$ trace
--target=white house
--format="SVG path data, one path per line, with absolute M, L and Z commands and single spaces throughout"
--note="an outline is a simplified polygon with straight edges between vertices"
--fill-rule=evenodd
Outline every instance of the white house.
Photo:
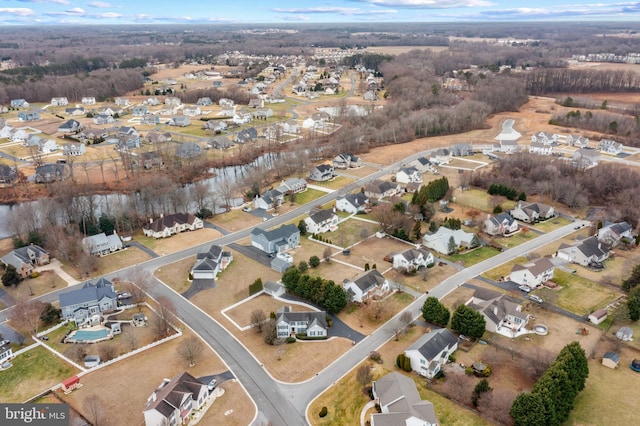
M 484 222 L 484 232 L 493 236 L 509 236 L 519 230 L 519 223 L 508 213 L 504 212 L 496 215 L 495 216 L 489 215 Z
M 433 404 L 429 401 L 421 399 L 413 379 L 397 372 L 391 372 L 372 383 L 372 393 L 375 401 L 380 407 L 380 413 L 371 413 L 370 426 L 438 426 L 438 421 Z
M 338 197 L 336 200 L 336 210 L 354 214 L 365 211 L 369 202 L 369 199 L 363 193 L 359 192 L 354 194 L 348 194 L 342 197 Z
M 293 312 L 289 307 L 285 307 L 277 312 L 276 321 L 277 338 L 295 337 L 298 334 L 305 334 L 310 337 L 326 337 L 328 328 L 326 319 L 327 315 L 325 311 L 315 311 Z
M 277 189 L 271 189 L 266 191 L 262 194 L 255 197 L 253 202 L 255 210 L 256 209 L 260 208 L 268 211 L 278 207 L 284 202 L 284 193 Z
M 402 192 L 402 189 L 399 183 L 395 182 L 383 181 L 379 180 L 375 180 L 364 187 L 365 192 L 364 193 L 366 197 L 380 200 L 380 199 L 394 196 Z
M 82 104 L 87 105 L 94 105 L 96 104 L 96 100 L 95 97 L 82 97 L 81 102 Z
M 549 280 L 552 280 L 554 271 L 554 264 L 547 258 L 541 258 L 523 265 L 518 264 L 514 265 L 509 276 L 509 280 L 521 285 L 525 285 L 532 289 L 536 288 Z
M 53 98 L 52 98 L 50 103 L 52 107 L 53 106 L 65 106 L 69 104 L 68 99 L 65 97 L 55 97 Z
M 193 117 L 198 116 L 202 114 L 202 112 L 198 106 L 185 106 L 182 111 L 183 115 L 186 116 Z
M 390 285 L 387 279 L 376 269 L 372 269 L 359 275 L 352 280 L 346 278 L 343 283 L 343 287 L 346 292 L 349 299 L 353 301 L 361 303 L 362 302 L 376 296 L 379 297 L 390 290 Z
M 396 182 L 405 184 L 412 183 L 422 183 L 423 181 L 422 174 L 414 167 L 404 167 L 400 168 L 396 174 Z
M 633 229 L 631 225 L 626 222 L 620 222 L 616 223 L 606 222 L 598 231 L 597 237 L 599 241 L 611 247 L 615 247 L 616 246 L 626 239 L 627 241 L 632 242 L 634 241 Z
M 617 155 L 621 153 L 623 149 L 624 145 L 620 143 L 613 140 L 606 139 L 602 139 L 597 145 L 597 149 L 601 152 L 612 155 Z
M 609 256 L 609 248 L 598 240 L 596 236 L 592 236 L 576 243 L 576 244 L 570 246 L 566 244 L 562 243 L 556 253 L 556 257 L 575 263 L 586 266 L 592 263 L 603 263 Z
M 431 163 L 440 164 L 440 165 L 444 164 L 448 164 L 452 159 L 453 155 L 449 149 L 441 148 L 431 152 L 429 159 Z
M 310 172 L 309 179 L 315 181 L 321 182 L 330 180 L 336 176 L 334 167 L 330 165 L 326 164 L 322 164 L 313 168 Z
M 481 243 L 475 234 L 466 232 L 460 229 L 458 230 L 452 230 L 446 227 L 441 226 L 436 233 L 430 235 L 428 234 L 423 237 L 423 243 L 425 246 L 442 254 L 448 255 L 462 248 L 472 248 L 477 246 Z
M 529 314 L 522 312 L 522 307 L 515 299 L 497 292 L 490 290 L 478 288 L 472 297 L 466 304 L 483 315 L 486 322 L 486 330 L 512 338 L 519 336 L 528 332 L 525 328 L 529 319 Z
M 429 265 L 434 263 L 434 255 L 426 249 L 418 247 L 409 249 L 401 253 L 395 254 L 392 256 L 393 268 L 397 270 L 400 269 L 408 271 L 415 271 L 422 267 L 426 267 Z
M 224 251 L 222 247 L 218 245 L 212 245 L 208 250 L 198 253 L 196 257 L 196 261 L 190 272 L 194 281 L 197 280 L 215 280 L 220 272 L 226 269 L 233 260 L 232 252 Z
M 600 159 L 600 155 L 598 151 L 591 149 L 581 148 L 573 154 L 572 159 L 577 167 L 585 169 L 589 168 L 594 167 L 599 163 Z
M 566 137 L 566 142 L 568 146 L 574 146 L 577 148 L 584 148 L 588 147 L 589 143 L 589 139 L 583 136 L 579 135 L 571 135 L 571 134 Z
M 115 231 L 110 235 L 106 235 L 104 232 L 99 234 L 87 237 L 82 240 L 82 245 L 85 251 L 90 255 L 99 256 L 105 255 L 122 249 L 123 247 L 122 241 Z
M 333 210 L 330 209 L 326 210 L 320 210 L 309 215 L 304 221 L 308 234 L 316 234 L 328 232 L 332 232 L 338 229 L 338 225 L 339 217 Z
M 540 131 L 535 134 L 531 137 L 531 142 L 533 143 L 537 143 L 546 145 L 550 145 L 558 142 L 558 135 L 552 133 Z
M 191 415 L 194 411 L 199 411 L 205 404 L 209 393 L 207 384 L 200 382 L 193 376 L 186 372 L 175 375 L 171 380 L 165 379 L 162 383 L 151 395 L 147 400 L 147 405 L 144 411 L 145 426 L 150 426 L 183 425 L 189 423 Z
M 556 216 L 556 213 L 554 207 L 539 203 L 530 203 L 523 201 L 518 201 L 513 209 L 509 211 L 512 217 L 518 220 L 528 223 L 535 223 L 539 221 L 546 220 Z
M 529 153 L 533 154 L 544 155 L 551 155 L 553 150 L 553 146 L 549 144 L 545 144 L 540 142 L 531 142 L 530 146 L 529 147 Z
M 405 356 L 411 360 L 411 367 L 413 371 L 428 379 L 432 379 L 440 372 L 442 367 L 447 363 L 450 355 L 458 349 L 458 338 L 447 329 L 441 328 L 424 334 L 415 342 L 405 350 Z

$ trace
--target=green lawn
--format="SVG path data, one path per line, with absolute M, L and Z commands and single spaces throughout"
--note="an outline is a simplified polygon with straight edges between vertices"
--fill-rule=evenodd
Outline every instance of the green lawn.
M 497 267 L 482 274 L 485 277 L 493 280 L 497 280 L 506 276 L 509 275 L 514 265 L 519 264 L 524 264 L 530 262 L 525 256 L 521 256 L 507 263 L 501 265 Z
M 499 253 L 497 249 L 490 247 L 483 246 L 466 252 L 452 255 L 447 257 L 449 261 L 457 262 L 461 262 L 466 267 L 470 266 L 490 258 Z
M 7 370 L 0 372 L 0 400 L 4 402 L 12 402 L 16 403 L 25 401 L 35 395 L 74 375 L 78 372 L 75 368 L 69 365 L 43 347 L 37 347 L 18 356 L 12 361 L 13 366 Z
M 555 217 L 555 218 L 542 222 L 537 223 L 531 226 L 537 229 L 546 233 L 554 230 L 564 226 L 572 222 L 568 219 L 563 217 Z
M 307 188 L 304 192 L 295 194 L 295 204 L 303 205 L 311 202 L 321 197 L 327 193 L 314 189 Z M 289 198 L 288 196 L 284 202 L 289 202 Z
M 562 288 L 555 290 L 544 288 L 538 290 L 537 294 L 544 299 L 578 315 L 587 315 L 598 309 L 604 308 L 610 302 L 614 300 L 622 293 L 600 285 L 584 278 L 558 269 L 554 271 L 554 281 Z
M 354 181 L 355 179 L 342 176 L 338 176 L 333 179 L 329 181 L 321 182 L 311 182 L 315 185 L 325 187 L 331 189 L 340 189 L 345 186 Z
M 505 237 L 493 238 L 492 241 L 499 245 L 504 247 L 509 248 L 515 247 L 528 241 L 539 235 L 529 230 L 525 231 L 521 231 L 510 237 Z

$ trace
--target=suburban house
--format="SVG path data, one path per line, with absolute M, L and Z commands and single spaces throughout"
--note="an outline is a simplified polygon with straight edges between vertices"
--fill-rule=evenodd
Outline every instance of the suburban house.
M 211 106 L 212 104 L 212 100 L 208 97 L 202 97 L 197 100 L 196 105 L 201 106 Z
M 230 148 L 233 146 L 233 142 L 226 136 L 217 136 L 219 137 L 212 138 L 208 144 L 209 145 L 213 148 L 216 149 L 221 150 L 225 150 Z
M 249 100 L 248 107 L 251 108 L 263 108 L 264 106 L 264 100 L 259 98 L 252 98 Z
M 82 97 L 81 102 L 82 104 L 87 105 L 94 105 L 96 104 L 96 100 L 95 97 Z
M 283 225 L 276 229 L 268 231 L 256 227 L 251 232 L 251 245 L 267 253 L 276 253 L 285 251 L 299 246 L 300 242 L 300 232 L 298 228 L 292 224 Z
M 86 154 L 86 145 L 81 142 L 74 142 L 70 143 L 62 145 L 63 151 L 63 155 L 68 156 L 80 156 Z
M 573 154 L 572 159 L 575 165 L 580 168 L 587 169 L 595 166 L 599 163 L 600 159 L 600 155 L 598 151 L 591 149 L 581 148 Z
M 62 313 L 62 317 L 67 320 L 75 321 L 78 326 L 82 324 L 86 321 L 93 323 L 99 323 L 99 317 L 102 312 L 117 308 L 117 295 L 115 291 L 113 283 L 103 278 L 101 278 L 94 283 L 88 282 L 79 289 L 59 295 L 59 302 Z
M 256 140 L 258 136 L 257 130 L 253 127 L 249 127 L 249 128 L 241 130 L 236 136 L 236 141 L 239 143 L 245 143 Z
M 111 140 L 115 141 L 116 145 L 115 149 L 118 151 L 128 152 L 129 151 L 141 147 L 142 141 L 139 135 L 118 134 L 116 138 Z
M 43 154 L 48 154 L 52 152 L 56 151 L 60 149 L 60 147 L 54 139 L 50 139 L 44 138 L 36 134 L 31 134 L 28 138 L 25 145 L 29 147 L 36 147 L 38 151 Z
M 279 297 L 286 293 L 286 288 L 281 284 L 271 281 L 266 281 L 263 286 L 264 290 L 265 293 L 274 297 Z
M 162 168 L 164 164 L 163 162 L 162 155 L 156 151 L 140 152 L 136 158 L 135 157 L 134 164 L 142 167 L 147 170 L 151 169 L 155 167 Z
M 534 134 L 531 138 L 531 143 L 537 143 L 545 145 L 549 145 L 554 144 L 558 142 L 558 135 L 552 133 L 540 131 Z
M 93 116 L 93 123 L 97 125 L 111 124 L 115 121 L 113 117 L 111 115 L 105 114 L 98 114 Z
M 466 232 L 460 229 L 458 230 L 452 230 L 446 227 L 441 226 L 436 233 L 430 235 L 428 234 L 423 237 L 423 244 L 430 249 L 434 250 L 441 254 L 448 255 L 457 251 L 463 248 L 472 248 L 477 246 L 481 243 L 475 234 Z
M 422 183 L 423 181 L 422 174 L 414 167 L 404 167 L 399 169 L 399 170 L 396 174 L 396 182 L 405 184 L 412 183 Z
M 233 107 L 235 104 L 233 100 L 226 98 L 220 98 L 218 102 L 218 105 L 224 107 Z
M 30 276 L 36 267 L 48 264 L 50 259 L 49 257 L 49 253 L 38 245 L 31 245 L 15 249 L 4 256 L 0 260 L 5 266 L 11 265 L 15 267 L 19 275 L 23 278 Z
M 240 125 L 245 124 L 251 122 L 253 117 L 251 113 L 239 112 L 237 112 L 233 114 L 232 119 L 233 123 Z
M 200 156 L 202 152 L 201 148 L 199 144 L 194 142 L 183 142 L 178 145 L 175 150 L 175 156 L 186 159 L 193 158 Z
M 35 183 L 51 183 L 57 181 L 62 181 L 70 176 L 70 171 L 66 164 L 58 163 L 46 163 L 36 167 L 35 174 Z
M 531 142 L 529 146 L 529 153 L 533 154 L 544 155 L 551 155 L 553 150 L 553 146 L 549 144 L 545 144 L 540 142 Z
M 577 148 L 584 148 L 588 147 L 589 143 L 589 139 L 583 136 L 579 135 L 571 135 L 571 134 L 566 137 L 566 142 L 568 146 L 573 146 Z
M 194 117 L 198 116 L 202 114 L 202 112 L 198 106 L 185 106 L 182 111 L 183 115 L 186 116 L 190 117 Z
M 433 254 L 424 248 L 419 247 L 409 249 L 401 253 L 395 254 L 392 257 L 393 268 L 397 270 L 400 269 L 410 272 L 415 271 L 422 267 L 426 267 L 429 265 L 434 263 L 434 258 Z
M 156 238 L 165 238 L 184 231 L 191 231 L 203 228 L 203 221 L 199 218 L 189 213 L 177 213 L 175 214 L 167 215 L 165 216 L 161 214 L 158 220 L 151 219 L 149 224 L 143 225 L 143 232 L 145 236 L 150 236 Z
M 466 304 L 483 315 L 486 322 L 486 330 L 503 335 L 510 338 L 516 337 L 527 332 L 525 328 L 529 319 L 529 314 L 522 312 L 522 306 L 515 299 L 497 292 L 490 290 L 478 288 L 472 297 Z
M 330 165 L 326 164 L 321 164 L 311 169 L 309 179 L 315 181 L 323 182 L 324 181 L 328 181 L 332 179 L 336 176 L 334 167 Z
M 566 244 L 562 243 L 556 253 L 556 257 L 585 266 L 594 263 L 603 263 L 609 256 L 609 248 L 604 244 L 600 242 L 596 236 L 591 236 L 570 246 Z
M 353 194 L 348 194 L 342 197 L 338 197 L 336 200 L 336 210 L 354 214 L 361 212 L 365 212 L 369 201 L 368 197 L 364 194 L 360 192 Z
M 446 364 L 450 355 L 458 349 L 458 337 L 445 328 L 434 330 L 424 334 L 410 346 L 405 351 L 405 356 L 411 360 L 411 366 L 413 371 L 429 379 L 433 379 L 441 370 L 442 366 Z
M 171 126 L 184 127 L 188 127 L 191 123 L 189 117 L 182 115 L 184 116 L 177 116 L 173 117 L 169 120 L 168 120 L 167 124 Z
M 72 116 L 84 116 L 86 113 L 85 108 L 78 106 L 74 107 L 71 107 L 65 108 L 65 114 Z
M 359 157 L 346 153 L 337 155 L 332 161 L 332 164 L 335 169 L 340 169 L 355 168 L 363 166 L 361 160 Z
M 510 210 L 509 212 L 513 218 L 528 223 L 537 223 L 535 222 L 546 220 L 556 216 L 556 213 L 553 207 L 539 203 L 530 203 L 523 201 L 518 201 L 514 209 Z
M 146 137 L 146 138 L 148 142 L 153 144 L 158 143 L 162 143 L 171 141 L 172 139 L 171 133 L 167 132 L 149 132 Z
M 297 193 L 304 192 L 307 188 L 307 184 L 306 180 L 292 177 L 284 180 L 278 188 L 279 191 L 285 194 L 293 193 Z
M 170 97 L 165 98 L 164 103 L 166 105 L 174 106 L 178 106 L 181 105 L 181 101 L 179 98 L 170 96 Z
M 215 132 L 219 133 L 228 129 L 228 127 L 227 123 L 223 121 L 213 120 L 210 120 L 206 121 L 203 127 L 207 130 L 211 130 Z
M 429 401 L 421 399 L 413 379 L 397 372 L 391 372 L 377 380 L 372 382 L 372 393 L 375 401 L 380 407 L 380 413 L 371 414 L 370 421 L 370 426 L 438 426 L 438 421 L 433 404 Z
M 614 247 L 624 241 L 634 242 L 633 227 L 625 221 L 616 223 L 607 222 L 598 230 L 597 239 L 603 243 L 610 247 Z
M 18 113 L 18 117 L 19 121 L 33 121 L 38 120 L 41 118 L 39 112 L 34 110 L 29 110 L 31 111 L 21 111 Z
M 11 108 L 28 108 L 30 104 L 24 99 L 14 99 L 10 101 L 10 104 Z
M 325 311 L 315 311 L 293 312 L 289 307 L 285 307 L 277 311 L 276 322 L 277 338 L 295 337 L 298 334 L 305 334 L 310 337 L 326 337 L 328 328 L 326 319 L 327 315 Z
M 398 182 L 394 183 L 387 181 L 374 180 L 374 181 L 366 185 L 364 189 L 364 195 L 369 198 L 380 199 L 394 196 L 402 192 L 402 190 Z
M 81 130 L 82 130 L 83 127 L 81 123 L 74 119 L 70 119 L 58 127 L 57 131 L 63 133 L 75 133 Z
M 441 148 L 431 152 L 429 159 L 431 163 L 438 164 L 448 164 L 452 159 L 453 155 L 451 151 L 445 148 Z
M 191 273 L 194 280 L 199 279 L 204 279 L 215 280 L 218 274 L 219 273 L 227 268 L 229 264 L 233 261 L 233 257 L 232 253 L 228 251 L 224 251 L 222 247 L 217 245 L 212 245 L 207 251 L 197 253 L 196 258 L 197 259 L 191 270 Z
M 320 210 L 311 214 L 303 220 L 306 226 L 307 233 L 312 234 L 318 234 L 328 232 L 332 232 L 338 229 L 339 216 L 331 209 Z
M 188 424 L 193 411 L 200 410 L 206 403 L 209 393 L 207 385 L 198 381 L 195 377 L 185 371 L 176 375 L 171 380 L 165 379 L 160 386 L 151 395 L 147 400 L 147 404 L 144 413 L 145 426 L 172 426 Z
M 271 260 L 270 265 L 271 269 L 272 269 L 280 273 L 284 272 L 293 265 L 292 258 L 285 258 L 277 256 Z
M 284 201 L 284 194 L 278 189 L 272 189 L 265 191 L 262 195 L 256 196 L 253 203 L 255 208 L 261 208 L 268 211 L 273 209 L 281 205 Z
M 343 283 L 343 287 L 347 294 L 347 296 L 350 300 L 361 303 L 373 297 L 381 297 L 390 290 L 390 285 L 388 280 L 376 269 L 372 269 L 359 275 L 352 280 L 346 278 Z
M 473 155 L 474 151 L 473 152 L 473 148 L 470 144 L 464 143 L 459 143 L 450 148 L 450 150 L 453 156 L 456 157 L 466 156 Z
M 517 140 L 501 139 L 498 144 L 494 145 L 494 150 L 497 151 L 505 153 L 514 153 L 518 151 L 519 151 L 519 146 Z
M 266 120 L 268 118 L 273 116 L 274 114 L 273 110 L 270 108 L 266 108 L 262 107 L 253 112 L 252 113 L 253 118 Z
M 493 236 L 509 236 L 519 230 L 519 223 L 508 213 L 504 212 L 493 216 L 489 215 L 484 222 L 484 232 Z
M 602 139 L 597 145 L 597 149 L 601 152 L 612 155 L 617 155 L 621 153 L 623 149 L 624 145 L 620 143 L 613 140 L 606 139 Z
M 13 354 L 12 349 L 8 341 L 4 340 L 0 341 L 0 365 L 1 365 L 8 361 L 12 358 Z
M 132 104 L 128 98 L 120 97 L 116 97 L 114 101 L 117 106 L 128 106 Z
M 140 119 L 140 124 L 147 125 L 155 125 L 159 124 L 160 120 L 159 116 L 152 114 L 144 114 Z
M 523 265 L 518 264 L 514 265 L 509 276 L 509 280 L 517 284 L 526 286 L 532 289 L 534 289 L 542 285 L 547 281 L 552 280 L 554 271 L 554 264 L 547 258 L 544 257 Z
M 12 167 L 4 164 L 0 164 L 0 188 L 5 188 L 10 187 L 14 185 L 18 178 L 18 174 L 15 167 Z
M 430 172 L 434 172 L 435 170 L 434 166 L 431 162 L 430 160 L 425 157 L 421 157 L 416 160 L 410 163 L 410 166 L 415 168 L 416 169 L 421 173 Z
M 82 245 L 85 251 L 90 255 L 99 256 L 105 255 L 123 249 L 123 244 L 120 238 L 114 230 L 114 233 L 110 235 L 106 235 L 104 232 L 93 236 L 85 237 L 82 241 Z

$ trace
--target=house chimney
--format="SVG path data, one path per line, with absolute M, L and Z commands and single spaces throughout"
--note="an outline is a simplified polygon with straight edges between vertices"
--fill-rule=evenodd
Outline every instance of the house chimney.
M 160 214 L 160 219 L 164 218 L 163 217 L 163 213 Z
M 153 218 L 150 218 L 149 220 L 151 225 L 153 222 Z

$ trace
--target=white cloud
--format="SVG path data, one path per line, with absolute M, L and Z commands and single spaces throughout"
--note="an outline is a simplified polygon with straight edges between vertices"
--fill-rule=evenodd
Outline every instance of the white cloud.
M 73 14 L 84 14 L 85 12 L 85 10 L 81 8 L 75 7 L 77 8 L 68 9 L 66 12 L 66 13 Z
M 46 3 L 48 2 L 56 4 L 66 5 L 70 4 L 70 1 L 66 0 L 18 0 L 19 2 L 28 3 Z
M 285 15 L 280 18 L 281 19 L 285 21 L 300 22 L 310 21 L 309 20 L 311 19 L 307 16 L 303 15 Z
M 89 2 L 88 6 L 96 8 L 107 8 L 114 7 L 109 3 L 99 1 Z
M 31 9 L 27 8 L 0 8 L 0 14 L 6 14 L 16 16 L 20 16 L 24 17 L 29 16 L 34 16 L 35 12 Z
M 430 9 L 466 8 L 475 7 L 482 7 L 493 6 L 496 4 L 487 0 L 350 0 L 356 2 L 373 4 L 377 6 L 403 8 Z
M 294 14 L 293 16 L 298 16 L 298 14 L 336 14 L 348 16 L 365 15 L 382 15 L 396 13 L 398 12 L 394 10 L 373 9 L 371 10 L 365 10 L 358 8 L 334 7 L 313 7 L 309 8 L 275 8 L 271 9 L 273 12 Z

